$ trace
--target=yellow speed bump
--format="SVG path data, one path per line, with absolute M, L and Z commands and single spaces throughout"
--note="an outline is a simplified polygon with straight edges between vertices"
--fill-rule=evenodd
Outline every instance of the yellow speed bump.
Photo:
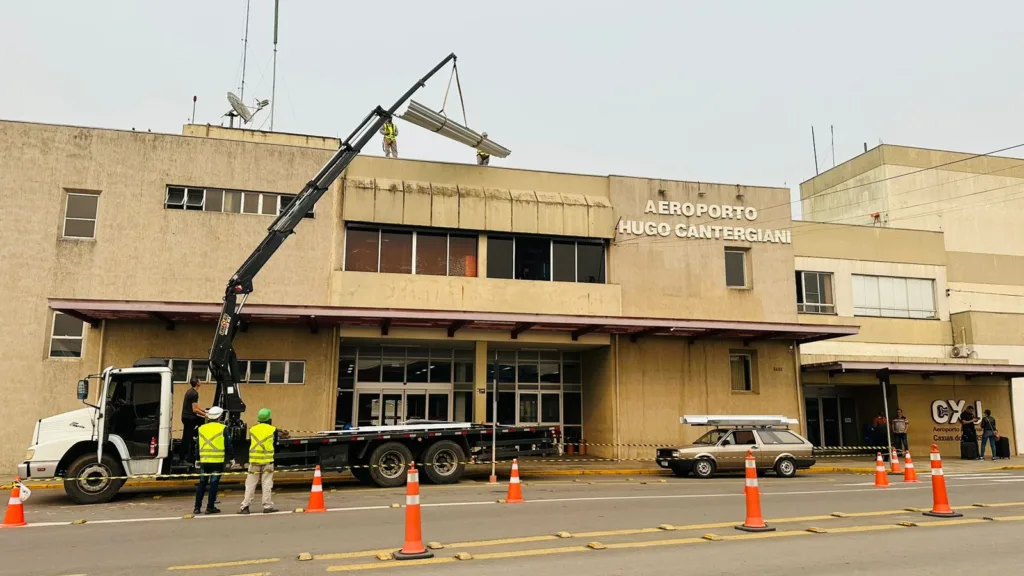
M 454 557 L 458 560 L 463 561 L 472 560 L 473 558 L 472 554 L 468 552 L 460 552 L 456 553 Z
M 313 559 L 313 557 L 310 553 L 306 552 L 305 552 L 298 554 L 297 560 L 302 561 L 309 561 Z
M 715 534 L 709 533 L 702 536 L 703 540 L 713 541 L 720 541 L 724 539 L 720 536 Z
M 597 541 L 593 541 L 586 544 L 587 548 L 595 550 L 602 550 L 606 549 L 606 546 Z

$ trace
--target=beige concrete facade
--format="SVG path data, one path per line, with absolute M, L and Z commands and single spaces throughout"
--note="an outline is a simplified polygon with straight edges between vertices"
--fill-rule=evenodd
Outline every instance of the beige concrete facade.
M 889 262 L 892 275 L 911 276 L 907 270 L 898 270 L 908 249 L 923 252 L 910 260 L 933 265 L 936 303 L 947 312 L 938 319 L 945 324 L 933 339 L 918 331 L 887 330 L 886 341 L 869 348 L 846 340 L 864 340 L 872 331 L 867 318 L 855 318 L 864 326 L 857 338 L 812 345 L 816 351 L 840 355 L 868 355 L 882 351 L 946 363 L 979 362 L 1021 364 L 1024 358 L 1024 229 L 1018 225 L 1024 213 L 1024 161 L 1019 159 L 886 145 L 882 145 L 801 184 L 802 206 L 808 229 L 853 224 L 886 239 L 870 259 Z M 1015 379 L 1009 396 L 994 399 L 993 411 L 1007 407 L 1000 422 L 1015 422 L 1014 444 L 1024 444 L 1024 379 Z M 807 246 L 807 255 L 818 255 L 822 248 Z M 945 258 L 934 249 L 940 238 Z M 896 349 L 892 345 L 893 339 L 904 344 Z M 954 346 L 960 351 L 954 359 Z
M 575 175 L 359 156 L 256 279 L 249 303 L 393 310 L 554 315 L 573 318 L 634 318 L 798 324 L 792 279 L 793 253 L 786 189 L 606 176 Z M 74 381 L 109 366 L 128 366 L 143 356 L 199 361 L 207 357 L 213 324 L 179 320 L 171 330 L 160 318 L 107 320 L 82 329 L 79 356 L 51 357 L 54 316 L 50 299 L 151 303 L 218 303 L 227 279 L 265 235 L 281 195 L 294 194 L 328 159 L 339 143 L 329 138 L 186 126 L 181 136 L 0 121 L 0 153 L 7 169 L 0 171 L 0 198 L 8 207 L 0 216 L 0 316 L 4 321 L 0 358 L 10 369 L 2 384 L 7 402 L 1 405 L 0 468 L 9 469 L 21 458 L 37 418 L 76 408 Z M 304 363 L 302 383 L 243 384 L 248 420 L 260 406 L 271 406 L 278 426 L 295 430 L 329 429 L 348 415 L 339 415 L 340 350 L 371 346 L 467 349 L 475 362 L 470 383 L 454 387 L 472 391 L 472 420 L 486 420 L 489 364 L 495 354 L 582 354 L 582 384 L 563 384 L 561 395 L 581 399 L 579 430 L 595 455 L 650 458 L 651 450 L 618 445 L 684 442 L 698 432 L 679 426 L 682 413 L 767 412 L 802 418 L 796 342 L 773 331 L 763 339 L 730 337 L 721 331 L 699 338 L 532 331 L 461 330 L 449 336 L 444 328 L 395 327 L 384 336 L 380 329 L 345 325 L 312 331 L 306 324 L 265 324 L 255 319 L 235 343 L 241 359 Z M 467 235 L 475 238 L 476 254 L 458 276 L 358 271 L 346 265 L 348 229 L 354 225 Z M 600 280 L 572 282 L 489 277 L 489 243 L 511 236 L 603 244 Z M 169 186 L 216 192 L 220 209 L 210 209 L 212 194 L 198 210 L 167 208 Z M 749 361 L 748 390 L 732 390 L 736 370 L 731 353 Z M 228 212 L 228 192 L 239 191 L 240 209 Z M 95 206 L 83 225 L 79 195 Z M 212 401 L 213 383 L 201 387 L 202 402 Z M 559 385 L 541 384 L 539 394 L 558 394 Z M 174 402 L 179 402 L 188 384 L 177 384 Z M 68 230 L 89 230 L 88 238 L 72 237 Z M 629 221 L 643 222 L 636 233 L 622 225 Z

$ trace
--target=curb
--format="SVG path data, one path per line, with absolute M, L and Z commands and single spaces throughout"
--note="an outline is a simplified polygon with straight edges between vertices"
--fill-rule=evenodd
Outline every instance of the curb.
M 829 466 L 822 467 L 820 466 L 815 466 L 808 469 L 800 470 L 799 473 L 810 474 L 846 473 L 855 474 L 875 473 L 876 471 L 874 467 L 851 467 Z

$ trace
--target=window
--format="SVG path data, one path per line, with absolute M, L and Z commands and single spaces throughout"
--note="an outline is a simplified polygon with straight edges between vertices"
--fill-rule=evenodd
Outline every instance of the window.
M 749 430 L 739 430 L 732 432 L 730 437 L 725 440 L 724 445 L 756 445 L 756 441 L 753 432 Z
M 50 341 L 49 358 L 78 358 L 82 357 L 85 325 L 83 321 L 56 311 L 53 316 Z
M 488 241 L 488 278 L 495 278 L 570 282 L 605 283 L 605 259 L 603 242 L 586 241 L 558 238 L 554 239 L 536 236 L 489 236 Z
M 267 370 L 268 366 L 266 361 L 248 361 L 248 369 L 246 372 L 247 376 L 246 381 L 250 383 L 262 383 L 267 381 Z
M 798 308 L 798 312 L 820 314 L 835 314 L 835 307 L 833 297 L 832 273 L 820 272 L 796 271 L 796 288 Z
M 380 272 L 385 273 L 411 274 L 413 269 L 413 232 L 382 231 L 380 238 Z
M 725 265 L 726 283 L 727 287 L 736 288 L 748 288 L 746 276 L 746 250 L 725 248 Z
M 350 271 L 449 276 L 476 276 L 477 236 L 462 234 L 450 234 L 446 232 L 383 228 L 355 225 L 347 228 L 344 269 Z
M 172 383 L 178 384 L 190 382 L 193 377 L 198 378 L 200 382 L 207 382 L 211 381 L 211 377 L 208 359 L 172 359 L 168 361 L 170 370 L 171 368 Z M 244 372 L 246 363 L 242 360 L 239 365 Z
M 90 239 L 95 238 L 95 231 L 99 196 L 94 194 L 68 193 L 66 201 L 63 236 L 67 238 L 81 238 Z
M 752 353 L 734 352 L 730 354 L 731 388 L 732 392 L 753 392 L 753 357 Z
M 901 318 L 930 319 L 936 318 L 934 295 L 934 281 L 930 279 L 905 278 L 853 275 L 852 278 L 855 316 L 867 316 Z
M 759 430 L 758 434 L 764 444 L 801 444 L 803 443 L 801 439 L 791 432 L 783 430 Z
M 551 248 L 549 239 L 532 237 L 517 237 L 515 241 L 515 269 L 516 279 L 546 281 L 551 279 L 550 273 L 551 265 Z
M 304 384 L 305 366 L 305 361 L 265 360 L 239 360 L 239 365 L 243 375 L 244 381 L 250 384 Z M 197 360 L 192 360 L 192 375 L 196 375 Z
M 179 186 L 168 186 L 166 190 L 165 209 L 202 211 L 276 216 L 280 214 L 295 197 L 294 195 L 254 192 Z M 304 218 L 314 218 L 314 212 L 311 208 Z
M 487 274 L 488 278 L 499 278 L 510 279 L 514 278 L 514 240 L 510 237 L 492 236 L 488 237 Z

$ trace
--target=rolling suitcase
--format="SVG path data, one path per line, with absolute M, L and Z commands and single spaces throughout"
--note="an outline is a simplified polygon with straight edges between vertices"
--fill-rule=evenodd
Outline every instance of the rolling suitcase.
M 961 442 L 961 460 L 976 460 L 979 456 L 979 445 L 975 442 L 966 441 L 968 442 Z
M 1010 452 L 1010 446 L 1009 437 L 1003 436 L 997 440 L 996 445 L 996 457 L 1009 459 L 1011 457 Z

